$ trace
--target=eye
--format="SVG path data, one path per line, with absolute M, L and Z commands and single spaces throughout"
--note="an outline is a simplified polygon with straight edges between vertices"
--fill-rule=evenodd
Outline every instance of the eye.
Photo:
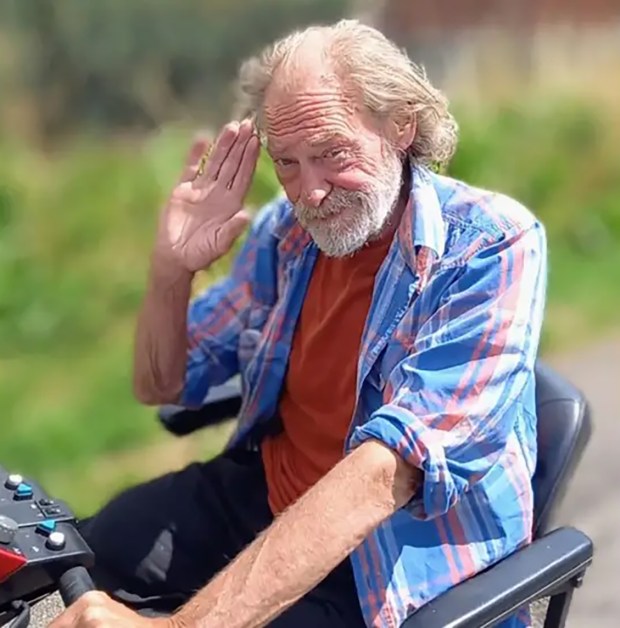
M 328 159 L 340 159 L 346 157 L 347 153 L 347 149 L 343 147 L 339 147 L 326 151 L 323 156 Z
M 296 163 L 294 160 L 286 158 L 279 158 L 274 160 L 274 162 L 278 167 L 282 168 L 286 168 L 290 167 Z

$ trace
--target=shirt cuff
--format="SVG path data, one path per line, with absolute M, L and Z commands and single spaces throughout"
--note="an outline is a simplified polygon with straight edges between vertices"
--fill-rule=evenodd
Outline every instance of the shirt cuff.
M 443 515 L 455 504 L 459 496 L 468 486 L 467 480 L 459 475 L 451 472 L 450 464 L 440 438 L 447 433 L 429 428 L 411 412 L 395 406 L 387 405 L 378 410 L 367 423 L 355 428 L 349 443 L 351 448 L 357 447 L 366 440 L 373 439 L 380 441 L 400 455 L 407 463 L 423 471 L 423 483 L 408 504 L 403 508 L 416 518 L 423 520 L 430 519 Z

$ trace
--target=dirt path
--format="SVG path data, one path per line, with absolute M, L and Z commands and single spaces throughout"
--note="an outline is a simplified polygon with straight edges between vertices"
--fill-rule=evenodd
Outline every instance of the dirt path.
M 594 428 L 592 440 L 567 496 L 557 522 L 574 525 L 590 535 L 595 544 L 594 564 L 588 572 L 583 588 L 576 592 L 567 624 L 570 628 L 593 626 L 600 628 L 616 628 L 620 623 L 620 334 L 586 348 L 548 360 L 558 371 L 571 379 L 586 395 L 592 404 Z

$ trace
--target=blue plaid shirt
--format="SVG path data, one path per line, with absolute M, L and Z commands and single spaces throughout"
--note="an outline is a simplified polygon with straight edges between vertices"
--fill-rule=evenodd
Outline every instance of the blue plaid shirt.
M 420 168 L 414 168 L 410 201 L 376 278 L 374 291 L 357 361 L 356 404 L 344 450 L 349 451 L 367 439 L 379 439 L 424 473 L 423 485 L 410 503 L 383 522 L 351 556 L 361 607 L 368 626 L 397 626 L 412 612 L 441 593 L 531 541 L 533 498 L 531 482 L 536 460 L 536 434 L 534 366 L 543 316 L 546 282 L 546 239 L 543 227 L 526 208 L 506 196 L 482 190 Z M 228 277 L 192 301 L 189 314 L 189 356 L 183 404 L 199 406 L 210 388 L 240 373 L 245 399 L 231 446 L 241 443 L 253 427 L 275 415 L 294 332 L 318 250 L 307 233 L 298 225 L 289 202 L 281 198 L 260 211 Z M 530 622 L 524 610 L 506 623 L 522 626 Z

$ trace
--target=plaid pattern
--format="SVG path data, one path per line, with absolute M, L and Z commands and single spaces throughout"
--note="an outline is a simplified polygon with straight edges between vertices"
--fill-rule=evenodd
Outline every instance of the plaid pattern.
M 376 529 L 351 556 L 361 605 L 368 626 L 397 626 L 415 609 L 530 541 L 533 504 L 531 481 L 536 459 L 536 428 L 533 372 L 544 309 L 546 282 L 546 241 L 544 228 L 526 208 L 506 196 L 481 190 L 419 168 L 414 168 L 411 197 L 387 256 L 378 273 L 358 359 L 357 402 L 345 448 L 348 452 L 368 438 L 379 439 L 425 473 L 423 485 L 413 499 Z M 189 356 L 183 404 L 193 406 L 201 404 L 210 386 L 219 384 L 241 373 L 245 401 L 231 445 L 241 444 L 251 428 L 275 415 L 294 331 L 317 254 L 316 246 L 296 221 L 289 202 L 279 198 L 260 212 L 228 278 L 210 288 L 192 303 L 189 313 Z M 524 627 L 530 620 L 524 611 L 504 624 Z

